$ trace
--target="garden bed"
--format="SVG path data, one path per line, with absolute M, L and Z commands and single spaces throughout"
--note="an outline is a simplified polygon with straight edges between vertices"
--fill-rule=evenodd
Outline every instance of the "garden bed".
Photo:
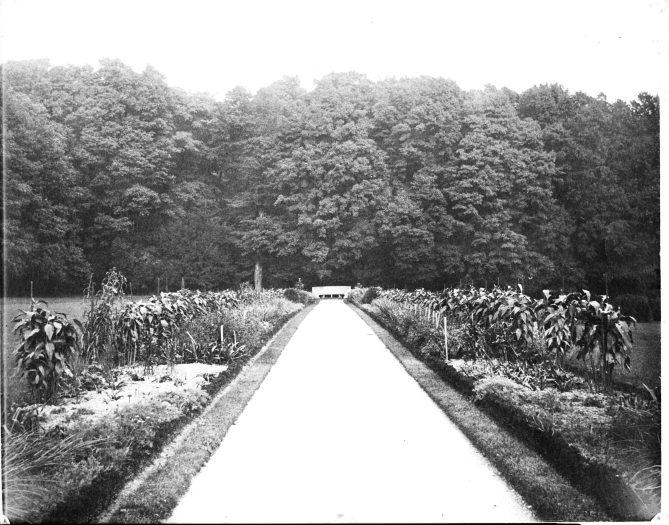
M 618 520 L 647 520 L 659 513 L 660 497 L 659 481 L 660 477 L 659 442 L 653 444 L 652 439 L 659 439 L 659 411 L 650 410 L 637 397 L 620 393 L 609 395 L 593 393 L 584 387 L 563 393 L 551 387 L 536 391 L 518 384 L 505 377 L 492 375 L 483 363 L 455 359 L 449 363 L 430 351 L 430 345 L 439 334 L 430 334 L 430 323 L 424 323 L 419 319 L 408 325 L 404 323 L 404 331 L 399 331 L 395 322 L 390 322 L 375 305 L 365 304 L 360 307 L 397 337 L 418 357 L 450 384 L 473 400 L 489 414 L 547 458 L 558 470 L 584 491 L 598 498 Z
M 12 411 L 15 426 L 10 434 L 4 433 L 6 472 L 5 498 L 7 515 L 12 522 L 90 522 L 112 501 L 124 484 L 154 458 L 185 424 L 197 417 L 220 390 L 228 384 L 286 322 L 302 309 L 303 305 L 284 299 L 282 294 L 274 293 L 261 297 L 259 301 L 249 300 L 230 313 L 226 321 L 238 328 L 233 335 L 244 350 L 224 363 L 177 363 L 148 366 L 139 365 L 109 368 L 97 364 L 82 366 L 75 378 L 77 388 L 71 388 L 49 404 L 27 405 L 23 403 Z

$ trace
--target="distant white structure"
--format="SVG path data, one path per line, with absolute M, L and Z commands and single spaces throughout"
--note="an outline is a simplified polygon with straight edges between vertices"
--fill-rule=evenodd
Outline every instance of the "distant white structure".
M 347 297 L 351 289 L 351 286 L 322 286 L 320 287 L 312 287 L 312 292 L 316 297 L 323 298 L 343 298 Z

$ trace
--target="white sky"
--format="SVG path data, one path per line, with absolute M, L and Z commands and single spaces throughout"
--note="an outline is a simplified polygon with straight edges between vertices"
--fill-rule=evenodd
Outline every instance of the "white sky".
M 463 89 L 478 88 L 488 83 L 521 91 L 536 84 L 558 82 L 573 92 L 581 90 L 594 96 L 603 91 L 609 99 L 633 100 L 639 92 L 662 93 L 669 62 L 666 46 L 669 23 L 667 0 L 451 0 L 371 1 L 147 0 L 1 0 L 0 61 L 47 58 L 54 64 L 97 64 L 100 58 L 118 58 L 140 72 L 148 63 L 164 74 L 169 84 L 191 91 L 206 91 L 220 98 L 237 84 L 254 91 L 286 75 L 299 77 L 304 87 L 311 88 L 313 81 L 331 72 L 358 71 L 375 80 L 391 77 L 427 75 L 454 79 Z

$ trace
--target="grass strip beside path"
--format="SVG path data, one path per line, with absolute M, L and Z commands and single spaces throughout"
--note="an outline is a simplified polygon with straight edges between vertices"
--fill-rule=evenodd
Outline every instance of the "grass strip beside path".
M 525 500 L 540 519 L 547 521 L 612 521 L 610 517 L 598 501 L 575 488 L 536 452 L 520 441 L 490 417 L 477 408 L 472 402 L 449 385 L 435 372 L 417 358 L 400 342 L 369 315 L 353 304 L 347 303 L 371 328 L 407 371 L 442 410 L 463 432 Z
M 107 523 L 154 523 L 166 519 L 189 488 L 191 480 L 207 462 L 237 419 L 274 364 L 302 321 L 316 305 L 310 305 L 298 312 L 241 371 L 237 377 L 217 395 L 206 410 L 182 432 L 144 472 L 124 489 L 116 500 L 97 521 Z

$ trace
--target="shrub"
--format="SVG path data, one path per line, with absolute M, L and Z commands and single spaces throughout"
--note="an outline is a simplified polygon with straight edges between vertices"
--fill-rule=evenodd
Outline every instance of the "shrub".
M 376 287 L 371 287 L 366 289 L 360 300 L 360 304 L 371 304 L 373 300 L 380 296 L 380 288 Z
M 356 304 L 360 304 L 361 300 L 367 289 L 366 288 L 356 287 L 350 291 L 346 298 L 346 300 Z
M 295 288 L 290 288 L 283 291 L 283 296 L 287 299 L 293 302 L 298 303 L 305 305 L 313 304 L 317 301 L 316 297 L 312 294 L 303 290 Z

